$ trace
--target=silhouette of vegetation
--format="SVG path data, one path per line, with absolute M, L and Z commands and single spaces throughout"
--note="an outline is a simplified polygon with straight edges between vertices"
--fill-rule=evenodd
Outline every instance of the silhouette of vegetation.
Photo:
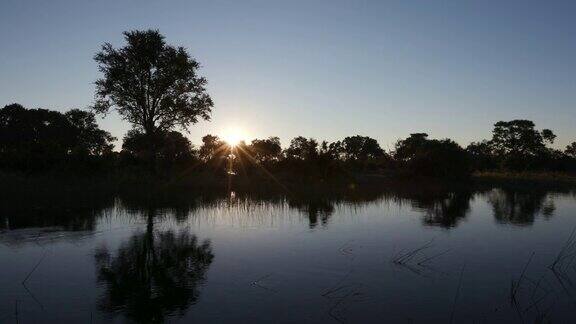
M 253 155 L 254 159 L 260 163 L 268 163 L 278 161 L 282 158 L 282 150 L 279 137 L 271 137 L 267 139 L 255 139 L 251 142 L 250 146 L 250 150 Z
M 564 152 L 546 146 L 555 142 L 556 135 L 550 129 L 536 130 L 534 122 L 527 120 L 513 120 L 508 122 L 500 121 L 494 125 L 492 140 L 471 143 L 466 149 L 473 160 L 474 170 L 481 171 L 524 172 L 546 171 L 559 172 L 576 172 L 576 157 L 570 153 L 570 144 Z
M 473 142 L 467 146 L 466 150 L 470 156 L 471 164 L 473 169 L 479 171 L 493 170 L 497 168 L 497 163 L 493 159 L 491 143 L 486 140 L 478 142 Z
M 0 110 L 0 169 L 41 173 L 57 169 L 96 170 L 125 174 L 139 170 L 138 174 L 150 173 L 152 176 L 178 174 L 183 171 L 214 176 L 218 179 L 230 172 L 248 177 L 267 178 L 271 181 L 295 181 L 300 178 L 315 181 L 358 181 L 364 175 L 427 177 L 446 179 L 468 178 L 473 171 L 488 172 L 549 171 L 556 172 L 576 170 L 576 142 L 567 146 L 564 152 L 548 148 L 545 144 L 554 142 L 555 134 L 549 130 L 536 131 L 532 122 L 523 120 L 495 123 L 493 139 L 470 143 L 465 150 L 450 139 L 430 139 L 426 133 L 415 133 L 397 142 L 393 151 L 387 154 L 374 138 L 356 135 L 331 143 L 301 136 L 295 137 L 287 148 L 282 149 L 279 138 L 254 139 L 248 144 L 242 141 L 232 146 L 213 134 L 204 136 L 200 147 L 196 149 L 187 137 L 174 130 L 157 130 L 149 135 L 139 128 L 132 129 L 124 136 L 121 152 L 113 152 L 113 136 L 98 127 L 93 113 L 76 109 L 63 113 L 42 109 L 27 109 L 18 104 L 11 104 Z
M 428 176 L 447 178 L 458 178 L 465 177 L 470 174 L 471 169 L 468 156 L 465 150 L 452 140 L 446 139 L 442 140 L 428 139 L 428 134 L 424 133 L 416 133 L 411 135 L 407 139 L 398 141 L 396 145 L 394 156 L 401 166 L 411 175 Z
M 366 136 L 355 135 L 333 143 L 323 143 L 324 147 L 323 151 L 328 159 L 334 159 L 343 161 L 349 169 L 368 171 L 374 171 L 383 166 L 389 160 L 389 156 L 384 151 L 376 140 L 370 137 Z
M 318 142 L 312 138 L 308 139 L 301 136 L 295 137 L 297 138 L 292 139 L 289 146 L 285 151 L 286 158 L 293 161 L 311 161 L 315 160 L 318 156 Z
M 43 171 L 56 167 L 64 168 L 73 166 L 92 165 L 102 162 L 104 158 L 111 157 L 114 138 L 107 132 L 98 128 L 93 113 L 74 109 L 64 113 L 43 109 L 27 109 L 18 104 L 12 104 L 0 109 L 0 168 L 24 171 Z
M 151 135 L 147 135 L 138 130 L 132 129 L 124 137 L 121 154 L 124 162 L 134 165 L 142 165 L 152 161 L 154 165 L 164 169 L 183 167 L 193 164 L 197 159 L 197 155 L 190 141 L 180 133 L 175 131 L 162 132 L 158 132 Z
M 382 157 L 385 154 L 376 140 L 372 138 L 366 136 L 362 136 L 356 135 L 357 136 L 347 137 L 342 141 L 341 150 L 345 160 L 366 161 L 371 158 L 373 159 Z
M 508 169 L 517 170 L 531 167 L 530 163 L 535 163 L 535 159 L 547 153 L 546 143 L 553 143 L 555 136 L 552 131 L 545 129 L 540 132 L 536 130 L 533 122 L 526 120 L 514 120 L 507 122 L 499 122 L 494 125 L 493 134 L 491 141 L 492 150 L 497 157 L 501 166 Z
M 208 80 L 197 75 L 200 64 L 190 56 L 183 47 L 174 47 L 166 44 L 163 36 L 156 30 L 128 31 L 123 34 L 128 45 L 117 49 L 107 42 L 100 51 L 93 57 L 104 77 L 96 81 L 96 101 L 93 107 L 97 113 L 108 113 L 112 107 L 125 119 L 147 135 L 151 135 L 157 132 L 167 132 L 178 126 L 184 129 L 197 122 L 199 118 L 209 119 L 213 103 L 205 88 Z
M 199 150 L 199 156 L 206 165 L 216 169 L 224 165 L 226 156 L 230 153 L 230 148 L 227 143 L 226 143 L 217 136 L 212 135 L 208 134 L 202 138 L 202 144 Z
M 135 131 L 127 135 L 129 142 L 128 147 L 137 142 L 139 158 L 146 157 L 150 159 L 149 163 L 156 171 L 155 165 L 159 160 L 165 163 L 175 158 L 181 160 L 178 152 L 168 152 L 161 148 L 167 144 L 187 150 L 184 139 L 179 139 L 177 134 L 172 132 L 177 127 L 186 130 L 200 119 L 209 120 L 213 101 L 206 91 L 207 79 L 198 75 L 199 63 L 189 55 L 184 48 L 167 45 L 162 35 L 156 30 L 135 31 L 124 32 L 126 46 L 115 49 L 109 42 L 103 45 L 101 50 L 93 57 L 104 77 L 96 81 L 96 101 L 92 108 L 96 113 L 105 114 L 114 108 L 123 119 L 131 123 Z M 188 158 L 189 153 L 183 152 L 184 158 Z M 138 131 L 143 136 L 136 136 Z M 141 138 L 136 141 L 134 137 Z
M 545 142 L 553 143 L 555 136 L 552 131 L 545 129 L 540 132 L 534 129 L 535 126 L 533 122 L 528 120 L 514 120 L 507 122 L 500 121 L 494 125 L 493 133 L 493 137 L 491 141 L 494 150 L 504 156 L 510 154 L 515 155 L 519 154 L 526 155 L 535 155 L 545 150 Z

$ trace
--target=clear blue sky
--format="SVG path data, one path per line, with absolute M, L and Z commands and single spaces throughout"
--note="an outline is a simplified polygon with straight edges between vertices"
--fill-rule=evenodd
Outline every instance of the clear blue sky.
M 143 1 L 139 0 L 89 1 L 1 0 L 0 7 L 0 106 L 14 102 L 27 106 L 64 110 L 87 107 L 92 103 L 97 69 L 92 57 L 103 42 L 123 45 L 121 33 L 126 30 L 152 28 L 160 30 L 171 44 L 185 46 L 203 66 L 201 73 L 209 79 L 209 91 L 215 101 L 212 121 L 195 124 L 188 136 L 196 145 L 205 133 L 219 134 L 232 127 L 243 129 L 252 137 L 280 136 L 284 145 L 297 134 L 333 141 L 355 133 L 377 138 L 385 148 L 412 132 L 427 132 L 434 138 L 450 137 L 463 144 L 489 137 L 493 122 L 518 118 L 534 120 L 539 128 L 551 128 L 558 134 L 557 147 L 562 147 L 576 138 L 576 1 L 271 1 Z M 98 122 L 120 139 L 130 126 L 113 114 Z

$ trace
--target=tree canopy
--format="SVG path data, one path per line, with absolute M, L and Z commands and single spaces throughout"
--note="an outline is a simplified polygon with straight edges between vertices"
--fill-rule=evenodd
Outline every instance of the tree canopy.
M 135 30 L 123 33 L 127 45 L 116 49 L 109 43 L 105 43 L 94 58 L 103 77 L 95 82 L 96 88 L 94 111 L 105 114 L 114 108 L 120 116 L 148 135 L 158 131 L 165 132 L 178 127 L 186 130 L 190 125 L 196 123 L 200 118 L 209 120 L 213 101 L 206 91 L 207 80 L 203 77 L 198 76 L 199 63 L 189 55 L 184 48 L 167 45 L 162 35 L 156 30 L 141 31 Z
M 143 128 L 134 128 L 125 135 L 120 154 L 113 152 L 114 136 L 99 128 L 93 112 L 73 109 L 63 113 L 45 109 L 28 109 L 18 104 L 12 104 L 0 109 L 0 169 L 27 171 L 65 170 L 72 167 L 78 170 L 93 170 L 104 167 L 128 167 L 140 172 L 146 164 L 157 175 L 169 175 L 170 171 L 189 170 L 209 171 L 221 175 L 232 173 L 254 174 L 262 170 L 284 174 L 297 174 L 305 178 L 327 179 L 340 175 L 344 177 L 365 173 L 400 174 L 451 178 L 468 176 L 473 171 L 501 170 L 506 171 L 576 171 L 576 142 L 571 143 L 563 150 L 548 147 L 555 139 L 556 135 L 549 129 L 537 130 L 532 121 L 524 120 L 501 121 L 495 124 L 492 139 L 470 143 L 465 150 L 457 143 L 449 139 L 430 139 L 426 133 L 415 133 L 397 142 L 393 151 L 389 154 L 382 149 L 376 139 L 360 135 L 350 136 L 338 141 L 330 142 L 299 136 L 292 139 L 289 146 L 283 150 L 279 137 L 253 139 L 249 144 L 243 141 L 231 145 L 214 135 L 204 135 L 200 149 L 195 149 L 189 139 L 179 132 L 172 130 L 155 129 L 153 133 L 146 133 Z
M 250 152 L 257 161 L 262 162 L 268 161 L 277 160 L 281 157 L 282 149 L 280 143 L 280 139 L 277 137 L 271 137 L 267 139 L 255 139 L 251 142 L 250 147 Z
M 449 139 L 444 139 L 440 140 L 434 139 L 428 139 L 428 134 L 424 133 L 414 133 L 407 138 L 397 142 L 394 157 L 398 161 L 402 164 L 407 172 L 411 175 L 452 178 L 464 177 L 470 174 L 470 163 L 467 152 L 455 142 Z
M 90 112 L 77 109 L 73 109 L 63 114 L 71 124 L 75 131 L 76 144 L 73 149 L 73 153 L 84 155 L 102 155 L 112 151 L 113 147 L 112 142 L 116 139 L 108 132 L 100 129 L 96 122 L 94 114 Z
M 404 161 L 408 160 L 414 156 L 418 151 L 420 149 L 427 144 L 428 140 L 428 134 L 424 133 L 414 133 L 404 140 L 400 140 L 396 143 L 394 155 L 396 159 Z
M 535 129 L 535 125 L 532 121 L 526 120 L 514 120 L 510 121 L 503 121 L 497 122 L 494 126 L 491 144 L 496 154 L 505 155 L 520 155 L 524 156 L 529 155 L 534 156 L 546 150 L 546 143 L 552 144 L 556 136 L 551 130 L 545 129 L 540 132 Z
M 26 170 L 35 170 L 51 167 L 61 162 L 69 161 L 73 158 L 81 158 L 102 156 L 112 151 L 114 138 L 107 132 L 98 128 L 93 113 L 76 109 L 64 113 L 43 109 L 27 109 L 19 104 L 12 104 L 0 109 L 0 164 L 10 168 L 16 168 Z
M 311 160 L 317 157 L 318 153 L 318 142 L 312 138 L 308 139 L 301 136 L 299 136 L 291 140 L 290 145 L 285 151 L 286 157 L 297 160 Z
M 341 149 L 345 159 L 352 160 L 360 160 L 364 161 L 370 158 L 377 158 L 383 156 L 384 152 L 376 140 L 372 138 L 365 136 L 355 135 L 357 136 L 346 137 L 342 142 Z
M 124 138 L 122 148 L 122 152 L 129 155 L 137 160 L 141 162 L 146 162 L 152 160 L 160 162 L 167 166 L 177 163 L 190 162 L 194 157 L 194 152 L 191 142 L 179 132 L 173 131 L 157 133 L 151 135 L 147 135 L 137 130 L 133 129 L 128 132 Z
M 230 151 L 228 144 L 227 144 L 217 136 L 208 134 L 202 138 L 202 143 L 199 154 L 201 159 L 206 162 L 214 160 L 225 157 Z

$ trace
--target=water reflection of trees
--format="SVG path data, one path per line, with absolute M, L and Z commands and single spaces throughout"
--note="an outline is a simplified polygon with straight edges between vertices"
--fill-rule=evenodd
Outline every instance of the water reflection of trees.
M 470 211 L 470 201 L 474 194 L 474 190 L 468 186 L 453 186 L 433 184 L 423 184 L 420 186 L 403 186 L 392 189 L 388 192 L 387 196 L 400 204 L 408 203 L 413 208 L 423 213 L 422 220 L 423 224 L 429 226 L 436 226 L 446 228 L 451 228 L 457 226 L 461 220 L 465 219 Z
M 422 213 L 422 223 L 427 226 L 435 226 L 445 228 L 456 227 L 471 212 L 471 200 L 478 195 L 483 196 L 492 207 L 493 215 L 498 222 L 520 225 L 530 225 L 539 214 L 547 218 L 554 216 L 555 207 L 551 193 L 566 194 L 575 194 L 571 189 L 556 187 L 522 186 L 498 186 L 465 184 L 450 184 L 432 183 L 419 183 L 397 184 L 386 186 L 373 186 L 350 188 L 343 190 L 322 191 L 304 190 L 287 193 L 263 192 L 236 193 L 235 199 L 229 202 L 229 206 L 241 203 L 250 209 L 250 204 L 259 206 L 263 204 L 278 205 L 286 203 L 289 208 L 296 210 L 306 217 L 310 228 L 315 228 L 319 225 L 327 226 L 338 206 L 356 207 L 379 201 L 390 201 L 401 205 L 406 204 Z M 222 193 L 205 195 L 194 198 L 188 195 L 183 199 L 171 198 L 163 201 L 162 208 L 170 209 L 177 219 L 186 219 L 195 209 L 218 206 L 227 197 Z M 143 206 L 142 201 L 135 200 L 126 205 L 137 210 Z
M 549 194 L 549 191 L 531 188 L 530 190 L 522 189 L 499 188 L 490 191 L 487 196 L 487 200 L 491 206 L 495 220 L 500 223 L 505 223 L 519 225 L 529 225 L 533 224 L 536 217 L 540 214 L 546 218 L 550 218 L 553 214 L 555 210 L 555 205 Z
M 424 213 L 423 222 L 426 225 L 446 227 L 453 227 L 470 212 L 469 202 L 473 189 L 454 189 L 444 185 L 400 184 L 384 186 L 365 186 L 319 189 L 308 187 L 293 188 L 288 192 L 250 190 L 237 193 L 234 200 L 229 200 L 229 192 L 222 190 L 218 191 L 192 192 L 185 190 L 162 190 L 148 193 L 140 191 L 125 192 L 121 194 L 116 206 L 135 215 L 145 214 L 158 216 L 169 214 L 177 220 L 182 221 L 194 216 L 195 212 L 213 207 L 221 207 L 224 201 L 231 207 L 242 204 L 248 208 L 265 204 L 276 206 L 284 204 L 305 216 L 311 229 L 319 225 L 328 226 L 330 219 L 335 212 L 337 206 L 355 207 L 382 200 L 394 201 L 400 203 L 407 203 Z M 71 212 L 63 213 L 56 211 L 53 217 L 23 217 L 16 220 L 21 227 L 31 227 L 35 225 L 46 226 L 61 224 L 67 228 L 92 230 L 95 226 L 96 214 L 80 213 L 74 204 L 69 204 Z M 16 224 L 14 220 L 9 224 Z
M 326 226 L 331 216 L 335 211 L 335 206 L 342 205 L 351 207 L 362 206 L 372 202 L 381 201 L 390 201 L 402 204 L 407 203 L 414 208 L 423 212 L 423 224 L 431 226 L 438 226 L 448 228 L 456 226 L 460 220 L 465 218 L 470 210 L 470 200 L 473 195 L 473 189 L 454 188 L 443 186 L 423 186 L 419 187 L 402 185 L 376 188 L 371 187 L 365 188 L 357 188 L 335 195 L 323 196 L 317 193 L 313 195 L 299 195 L 286 198 L 289 206 L 298 210 L 307 216 L 310 228 L 314 228 L 319 224 Z
M 288 205 L 292 208 L 294 208 L 303 213 L 308 219 L 309 226 L 311 229 L 316 228 L 319 222 L 322 226 L 326 226 L 330 217 L 335 211 L 335 202 L 327 199 L 316 198 L 308 200 L 304 199 L 288 199 Z
M 411 183 L 343 188 L 337 188 L 318 190 L 314 188 L 302 188 L 288 192 L 250 190 L 236 193 L 234 199 L 230 199 L 230 193 L 224 189 L 216 191 L 192 192 L 188 190 L 160 190 L 148 193 L 136 191 L 121 194 L 116 200 L 111 197 L 88 199 L 76 199 L 72 195 L 66 200 L 55 199 L 50 202 L 43 203 L 39 209 L 35 202 L 29 206 L 22 202 L 16 204 L 11 200 L 5 200 L 0 206 L 0 230 L 8 230 L 35 227 L 41 228 L 54 227 L 67 231 L 93 231 L 99 218 L 114 211 L 114 206 L 135 215 L 147 214 L 162 215 L 169 215 L 178 221 L 187 220 L 208 209 L 233 208 L 261 208 L 265 205 L 270 206 L 283 206 L 299 212 L 308 222 L 309 227 L 328 226 L 331 218 L 339 205 L 354 208 L 378 201 L 388 201 L 399 204 L 407 204 L 422 213 L 422 221 L 423 225 L 449 228 L 457 226 L 470 212 L 470 200 L 479 193 L 487 200 L 492 207 L 494 216 L 497 222 L 515 224 L 531 224 L 539 213 L 548 218 L 554 213 L 554 205 L 547 192 L 572 193 L 572 191 L 553 188 L 499 186 L 497 190 L 492 186 L 475 186 L 468 184 L 453 186 L 431 183 Z M 244 218 L 251 217 L 251 213 L 242 214 Z
M 14 193 L 0 192 L 0 230 L 11 230 L 38 227 L 36 228 L 55 227 L 67 231 L 93 231 L 98 218 L 105 214 L 114 204 L 114 196 L 99 191 L 89 192 L 77 191 L 67 188 L 56 187 L 52 189 L 48 188 L 40 188 L 36 191 L 30 192 L 26 191 Z
M 422 201 L 416 201 L 416 204 L 421 208 L 425 208 L 425 215 L 422 222 L 426 225 L 448 228 L 455 227 L 458 223 L 466 217 L 470 210 L 470 200 L 472 196 L 471 192 L 467 191 L 462 192 L 447 192 L 444 197 L 437 197 L 434 199 L 429 200 L 422 204 Z
M 199 286 L 205 279 L 207 271 L 214 257 L 209 241 L 199 242 L 197 238 L 188 231 L 184 230 L 179 232 L 171 231 L 159 232 L 153 230 L 153 219 L 150 215 L 146 232 L 133 235 L 129 240 L 121 245 L 113 256 L 107 248 L 102 248 L 97 251 L 95 258 L 98 278 L 98 282 L 105 286 L 105 292 L 99 302 L 99 310 L 109 313 L 122 313 L 129 319 L 136 322 L 163 322 L 166 316 L 173 315 L 183 315 L 188 308 L 197 301 L 200 293 Z

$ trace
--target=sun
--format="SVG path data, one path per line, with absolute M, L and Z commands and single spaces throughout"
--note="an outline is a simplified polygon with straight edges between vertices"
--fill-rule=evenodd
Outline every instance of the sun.
M 228 144 L 232 146 L 234 146 L 238 145 L 241 141 L 246 140 L 246 132 L 239 128 L 235 127 L 236 128 L 230 128 L 223 131 L 222 137 L 224 141 Z

